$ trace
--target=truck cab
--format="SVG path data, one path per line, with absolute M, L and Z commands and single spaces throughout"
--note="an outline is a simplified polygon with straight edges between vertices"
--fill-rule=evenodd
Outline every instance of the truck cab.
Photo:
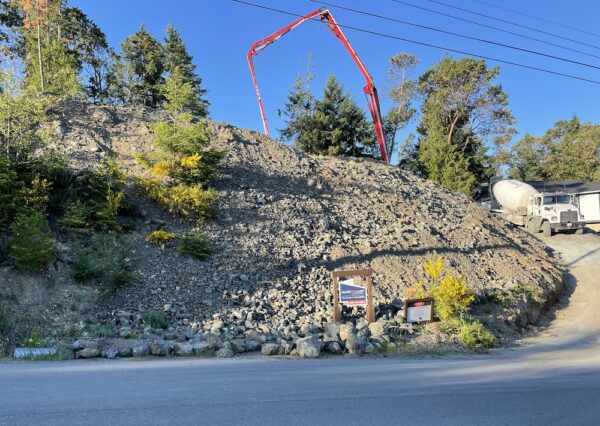
M 579 214 L 579 211 L 572 195 L 562 192 L 554 192 L 552 193 L 539 193 L 531 197 L 529 201 L 529 215 L 540 218 L 541 227 L 545 234 L 567 230 L 581 230 L 585 225 L 584 220 L 584 216 Z

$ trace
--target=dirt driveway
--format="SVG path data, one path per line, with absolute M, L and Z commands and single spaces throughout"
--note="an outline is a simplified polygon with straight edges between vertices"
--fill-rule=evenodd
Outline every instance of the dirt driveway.
M 556 355 L 556 351 L 560 351 L 561 356 L 569 356 L 569 351 L 575 351 L 574 356 L 579 356 L 583 355 L 582 351 L 594 356 L 600 353 L 600 236 L 590 232 L 583 235 L 573 235 L 559 234 L 542 240 L 561 254 L 564 264 L 568 268 L 567 285 L 568 291 L 562 298 L 556 309 L 548 320 L 547 328 L 533 338 L 524 339 L 522 343 L 531 351 Z

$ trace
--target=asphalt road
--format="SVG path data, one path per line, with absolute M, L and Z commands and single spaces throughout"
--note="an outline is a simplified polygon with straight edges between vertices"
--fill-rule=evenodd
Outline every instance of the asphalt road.
M 293 425 L 297 424 L 424 425 L 449 424 L 506 425 L 535 424 L 600 425 L 600 320 L 597 315 L 600 290 L 600 238 L 592 235 L 552 237 L 548 242 L 564 253 L 564 261 L 570 266 L 572 291 L 548 328 L 536 338 L 525 341 L 518 348 L 497 350 L 486 355 L 430 359 L 402 358 L 342 358 L 311 360 L 267 359 L 261 358 L 234 360 L 104 360 L 49 362 L 0 362 L 0 425 L 76 425 L 165 424 Z

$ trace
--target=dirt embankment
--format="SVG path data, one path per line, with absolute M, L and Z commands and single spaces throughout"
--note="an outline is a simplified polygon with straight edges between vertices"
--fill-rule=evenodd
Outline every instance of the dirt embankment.
M 203 263 L 180 255 L 171 245 L 163 249 L 145 243 L 144 236 L 159 226 L 179 234 L 194 225 L 171 216 L 142 199 L 137 199 L 142 216 L 137 220 L 136 229 L 126 236 L 133 248 L 129 261 L 140 279 L 113 296 L 101 297 L 90 291 L 95 306 L 81 311 L 82 330 L 101 324 L 118 327 L 119 312 L 126 312 L 135 324 L 150 309 L 163 310 L 176 330 L 197 327 L 211 328 L 217 321 L 242 331 L 253 328 L 269 332 L 291 333 L 328 319 L 331 299 L 329 271 L 342 268 L 373 268 L 376 303 L 390 304 L 404 297 L 405 290 L 424 277 L 420 266 L 429 256 L 442 255 L 447 269 L 466 276 L 479 301 L 475 311 L 480 319 L 501 336 L 509 336 L 538 318 L 543 305 L 550 303 L 562 289 L 562 272 L 552 251 L 535 237 L 489 214 L 466 197 L 374 160 L 309 156 L 255 132 L 220 123 L 211 123 L 214 145 L 228 152 L 215 186 L 221 200 L 215 219 L 201 226 L 215 246 L 215 254 Z M 116 158 L 121 167 L 131 175 L 144 174 L 132 154 L 153 149 L 148 124 L 165 118 L 164 114 L 142 109 L 96 106 L 72 103 L 57 112 L 54 146 L 68 155 L 74 168 L 90 167 L 109 156 Z M 77 286 L 67 275 L 70 241 L 65 236 L 57 235 L 66 252 L 53 267 L 57 270 L 44 279 L 66 286 Z M 1 281 L 0 297 L 21 298 L 12 292 L 9 283 Z

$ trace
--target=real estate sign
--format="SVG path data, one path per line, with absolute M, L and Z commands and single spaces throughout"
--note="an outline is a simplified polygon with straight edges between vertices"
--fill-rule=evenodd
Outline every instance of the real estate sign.
M 349 279 L 347 280 L 339 281 L 339 301 L 342 305 L 349 306 L 366 306 L 368 301 L 367 291 L 366 287 L 361 286 L 354 284 L 354 279 Z

